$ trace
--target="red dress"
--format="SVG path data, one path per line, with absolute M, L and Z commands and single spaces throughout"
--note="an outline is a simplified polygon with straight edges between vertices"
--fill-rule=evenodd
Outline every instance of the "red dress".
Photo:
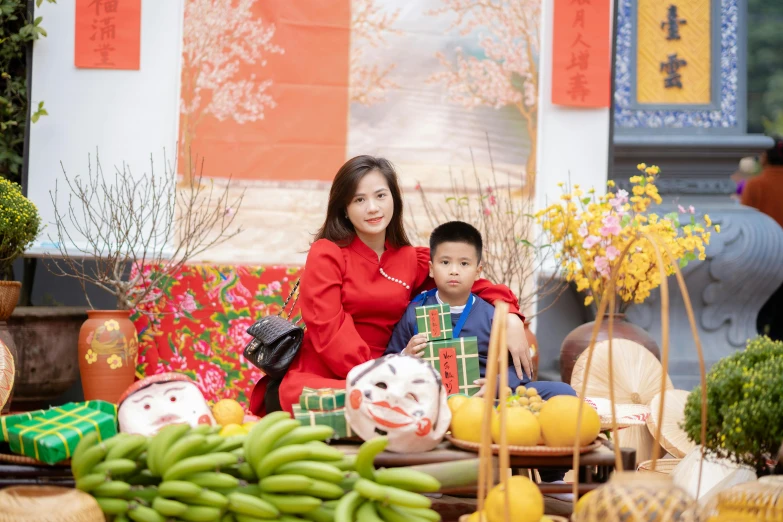
M 356 236 L 348 246 L 341 247 L 326 239 L 318 240 L 311 246 L 301 281 L 300 305 L 306 329 L 301 349 L 278 388 L 280 401 L 284 410 L 291 412 L 291 404 L 297 404 L 303 388 L 344 388 L 347 373 L 355 366 L 383 355 L 394 327 L 400 319 L 413 296 L 435 286 L 429 275 L 429 248 L 407 246 L 395 249 L 387 242 L 380 260 L 375 252 Z M 498 299 L 509 303 L 512 312 L 518 313 L 518 302 L 512 292 L 504 285 L 492 285 L 482 278 L 473 285 L 472 291 L 491 303 Z M 256 415 L 264 415 L 264 394 L 269 380 L 265 376 L 256 385 L 251 396 L 250 409 Z

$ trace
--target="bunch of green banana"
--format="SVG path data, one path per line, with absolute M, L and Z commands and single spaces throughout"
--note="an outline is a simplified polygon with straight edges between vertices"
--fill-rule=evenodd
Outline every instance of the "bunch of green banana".
M 430 475 L 406 468 L 376 469 L 374 465 L 375 456 L 386 448 L 389 440 L 385 437 L 379 437 L 366 442 L 360 447 L 355 463 L 356 474 L 348 478 L 352 480 L 352 490 L 340 499 L 334 510 L 332 522 L 440 522 L 440 515 L 431 508 L 431 500 L 420 493 L 433 493 L 440 490 L 440 483 Z M 328 522 L 324 519 L 313 522 Z

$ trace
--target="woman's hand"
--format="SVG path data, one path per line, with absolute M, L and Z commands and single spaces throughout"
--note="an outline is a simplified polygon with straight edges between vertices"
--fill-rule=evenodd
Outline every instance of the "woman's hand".
M 417 357 L 422 357 L 422 352 L 426 346 L 427 340 L 427 333 L 420 333 L 413 336 L 410 340 L 406 347 L 402 352 L 403 355 L 407 355 Z
M 532 379 L 532 368 L 530 352 L 530 348 L 526 338 L 523 321 L 518 315 L 509 313 L 507 327 L 507 343 L 509 352 L 512 356 L 513 362 L 518 378 L 522 379 L 526 376 Z

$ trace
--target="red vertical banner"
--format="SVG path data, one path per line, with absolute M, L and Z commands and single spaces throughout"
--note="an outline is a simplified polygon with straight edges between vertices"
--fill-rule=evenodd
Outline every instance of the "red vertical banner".
M 597 108 L 608 107 L 610 102 L 611 72 L 611 51 L 610 0 L 554 0 L 552 82 L 552 104 L 576 107 Z
M 455 348 L 441 348 L 439 352 L 440 372 L 443 385 L 446 390 L 448 395 L 460 392 L 459 391 L 459 385 L 458 370 L 456 367 L 457 361 Z
M 140 42 L 141 0 L 75 0 L 75 66 L 82 68 L 94 68 L 136 70 L 140 69 Z

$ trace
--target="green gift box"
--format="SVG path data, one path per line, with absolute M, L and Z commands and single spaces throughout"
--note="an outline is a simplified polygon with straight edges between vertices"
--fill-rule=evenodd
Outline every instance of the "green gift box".
M 444 339 L 451 339 L 453 331 L 451 316 L 450 305 L 445 304 L 429 305 L 415 308 L 418 333 L 426 333 L 428 341 Z
M 10 428 L 22 423 L 44 415 L 50 410 L 44 409 L 10 415 L 0 416 L 0 435 L 4 442 L 9 442 L 9 432 Z M 89 408 L 103 412 L 112 416 L 116 423 L 117 411 L 117 406 L 109 402 L 98 400 L 94 400 L 81 403 L 68 403 L 62 406 L 62 408 L 72 408 L 79 405 L 85 405 Z
M 117 433 L 115 416 L 88 406 L 84 403 L 70 403 L 63 406 L 49 409 L 43 413 L 23 422 L 16 424 L 8 429 L 9 443 L 12 451 L 49 464 L 53 464 L 69 458 L 79 442 L 85 435 L 93 431 L 98 431 L 100 441 L 112 437 Z
M 437 340 L 428 342 L 423 352 L 423 359 L 431 363 L 439 373 L 448 394 L 461 393 L 472 396 L 480 390 L 480 386 L 473 383 L 480 378 L 480 368 L 477 337 L 462 337 L 457 339 Z
M 324 411 L 335 410 L 339 408 L 344 408 L 345 404 L 345 389 L 327 388 L 318 389 L 305 387 L 300 397 L 300 406 L 303 410 L 316 411 Z
M 335 431 L 334 439 L 348 438 L 355 437 L 345 416 L 345 407 L 329 411 L 309 411 L 304 409 L 298 405 L 293 405 L 292 407 L 295 419 L 300 421 L 304 425 L 308 425 L 312 426 L 319 425 L 326 425 L 332 427 Z

